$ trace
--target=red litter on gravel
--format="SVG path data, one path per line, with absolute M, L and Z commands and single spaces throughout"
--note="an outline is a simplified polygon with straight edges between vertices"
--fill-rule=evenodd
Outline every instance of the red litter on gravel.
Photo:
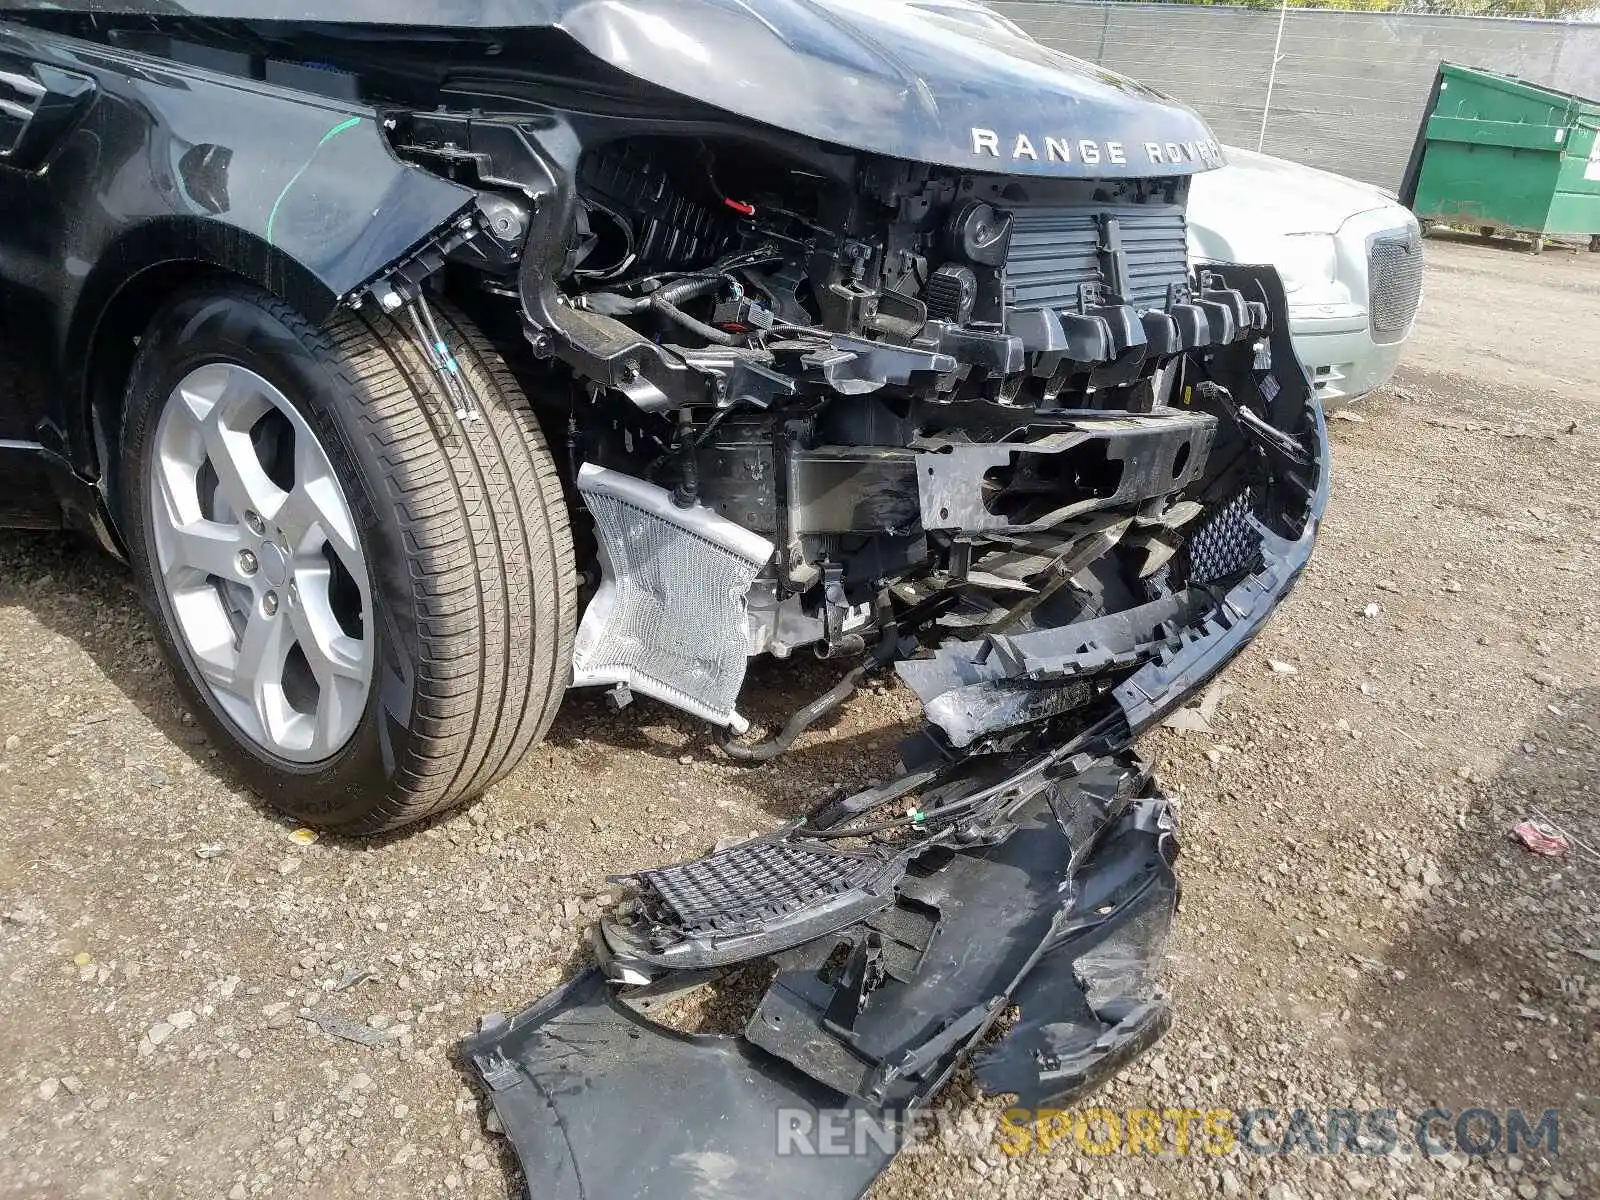
M 1525 820 L 1511 828 L 1511 837 L 1533 852 L 1544 856 L 1557 857 L 1565 855 L 1570 847 L 1564 834 L 1550 826 L 1538 821 Z

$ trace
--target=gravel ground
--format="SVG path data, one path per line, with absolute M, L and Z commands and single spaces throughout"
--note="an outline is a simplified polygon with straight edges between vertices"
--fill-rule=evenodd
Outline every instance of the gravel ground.
M 1145 744 L 1183 804 L 1185 892 L 1170 975 L 1179 1017 L 1167 1040 L 1095 1099 L 1110 1108 L 1560 1108 L 1560 1157 L 1445 1156 L 1086 1155 L 1064 1141 L 1047 1154 L 1007 1157 L 992 1134 L 1001 1105 L 951 1089 L 940 1103 L 968 1132 L 902 1157 L 874 1189 L 876 1200 L 966 1196 L 1544 1197 L 1600 1196 L 1600 859 L 1537 857 L 1508 840 L 1508 827 L 1537 810 L 1600 850 L 1600 509 L 1594 471 L 1600 449 L 1600 258 L 1430 240 L 1427 302 L 1397 384 L 1334 429 L 1336 483 L 1321 546 L 1300 588 L 1234 668 L 1211 735 L 1158 734 Z M 704 851 L 714 839 L 763 829 L 825 787 L 876 774 L 913 706 L 898 688 L 866 693 L 780 765 L 745 771 L 717 762 L 696 724 L 642 701 L 625 722 L 588 696 L 570 699 L 550 740 L 480 805 L 405 836 L 303 843 L 239 784 L 182 712 L 121 569 L 62 538 L 0 533 L 0 973 L 0 1195 L 510 1196 L 514 1168 L 451 1054 L 481 1012 L 519 1008 L 574 971 L 609 874 Z M 822 681 L 765 669 L 774 705 Z M 345 1017 L 372 1045 L 331 1037 L 300 1014 Z

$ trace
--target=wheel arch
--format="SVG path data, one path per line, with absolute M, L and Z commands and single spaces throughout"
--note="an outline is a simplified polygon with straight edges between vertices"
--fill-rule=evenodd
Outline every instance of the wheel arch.
M 168 299 L 184 290 L 209 281 L 238 281 L 252 284 L 291 304 L 318 324 L 330 315 L 341 299 L 299 261 L 249 232 L 210 221 L 178 219 L 143 225 L 107 248 L 89 274 L 67 328 L 62 361 L 75 366 L 68 382 L 69 419 L 77 425 L 80 472 L 98 482 L 115 530 L 117 523 L 114 476 L 125 391 L 140 339 L 155 313 Z
M 472 205 L 475 191 L 396 155 L 378 111 L 354 101 L 283 86 L 186 62 L 166 34 L 138 38 L 139 50 L 31 27 L 6 28 L 6 51 L 26 77 L 43 71 L 73 83 L 75 120 L 52 122 L 30 169 L 7 175 L 7 199 L 18 208 L 20 238 L 8 238 L 2 276 L 38 295 L 37 334 L 15 350 L 46 380 L 26 415 L 46 448 L 63 460 L 84 490 L 102 483 L 106 447 L 96 441 L 95 421 L 106 416 L 102 389 L 126 354 L 129 327 L 165 286 L 211 271 L 250 281 L 320 324 L 339 302 L 424 244 Z

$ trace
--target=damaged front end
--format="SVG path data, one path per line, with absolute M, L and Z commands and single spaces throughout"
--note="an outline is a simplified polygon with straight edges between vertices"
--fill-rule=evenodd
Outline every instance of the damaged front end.
M 944 208 L 902 192 L 862 207 L 891 232 L 863 252 L 848 249 L 868 228 L 855 208 L 835 241 L 813 230 L 804 256 L 717 264 L 653 290 L 608 289 L 535 309 L 553 357 L 581 363 L 602 344 L 624 369 L 586 397 L 617 420 L 609 434 L 578 424 L 575 484 L 594 520 L 598 583 L 574 652 L 574 682 L 645 693 L 712 722 L 732 758 L 760 762 L 781 752 L 870 672 L 893 669 L 923 702 L 927 723 L 904 740 L 899 773 L 855 794 L 832 796 L 786 828 L 695 861 L 640 872 L 594 934 L 599 966 L 514 1018 L 492 1018 L 465 1046 L 538 1197 L 858 1196 L 894 1153 L 896 1135 L 860 1138 L 846 1155 L 780 1153 L 782 1128 L 831 1118 L 902 1129 L 966 1060 L 982 1088 L 1034 1108 L 1071 1103 L 1155 1043 L 1172 1020 L 1159 969 L 1178 898 L 1176 812 L 1129 744 L 1230 660 L 1262 625 L 1308 561 L 1327 491 L 1325 425 L 1289 340 L 1283 289 L 1271 268 L 1229 267 L 1194 274 L 1125 235 L 1157 192 L 1073 191 L 1078 200 L 1117 193 L 1133 210 L 1074 210 L 1037 182 L 1019 195 L 1051 204 L 1053 219 L 997 204 L 1004 187 L 951 179 Z M 749 656 L 807 649 L 841 662 L 842 680 L 765 741 L 750 743 L 737 705 Z M 768 974 L 741 1030 L 727 1036 L 685 1035 L 655 1020 L 665 1003 L 758 962 Z M 1027 292 L 1027 246 L 1049 262 L 1051 293 Z M 602 341 L 597 331 L 654 323 L 662 341 Z M 1078 231 L 1079 260 L 1052 239 L 1017 240 L 1029 230 Z M 1002 227 L 1012 240 L 975 264 L 971 247 Z M 891 284 L 895 239 L 922 258 Z M 647 298 L 664 290 L 700 309 L 687 319 Z M 759 228 L 723 254 L 773 252 Z M 896 234 L 894 213 L 925 213 Z M 989 187 L 975 211 L 959 195 Z
M 606 687 L 620 706 L 643 694 L 711 723 L 726 755 L 749 763 L 775 758 L 873 672 L 894 671 L 922 702 L 927 721 L 902 742 L 899 772 L 857 793 L 831 796 L 785 828 L 695 861 L 639 872 L 593 936 L 598 966 L 517 1016 L 492 1019 L 464 1046 L 539 1197 L 859 1195 L 893 1154 L 894 1137 L 840 1155 L 780 1155 L 782 1121 L 839 1112 L 881 1128 L 904 1126 L 965 1061 L 982 1087 L 1033 1108 L 1071 1103 L 1154 1043 L 1172 1020 L 1159 969 L 1178 898 L 1176 812 L 1130 744 L 1228 662 L 1259 629 L 1308 561 L 1327 491 L 1326 429 L 1290 342 L 1283 287 L 1270 267 L 1188 268 L 1183 217 L 1188 172 L 1210 165 L 1207 139 L 1148 143 L 1142 171 L 1076 159 L 1053 172 L 1001 170 L 976 139 L 970 167 L 920 164 L 741 126 L 697 107 L 669 120 L 549 115 L 550 127 L 415 111 L 396 122 L 400 152 L 472 181 L 516 179 L 534 199 L 514 277 L 522 332 L 554 386 L 543 401 L 567 428 L 572 490 L 592 521 L 591 589 L 573 655 L 573 685 Z M 738 708 L 749 658 L 803 651 L 840 663 L 840 682 L 759 741 Z M 758 963 L 766 972 L 741 1029 L 724 1037 L 683 1034 L 656 1020 L 665 1004 Z
M 1307 563 L 1327 493 L 1326 426 L 1288 341 L 1283 290 L 1271 269 L 1232 267 L 1188 281 L 1156 315 L 1167 317 L 1196 295 L 1208 295 L 1207 325 L 1230 336 L 1143 359 L 1114 383 L 1091 383 L 1106 361 L 1080 367 L 1072 397 L 1038 388 L 1062 369 L 1025 352 L 1017 379 L 953 354 L 926 367 L 933 376 L 963 375 L 952 396 L 913 392 L 914 371 L 859 392 L 809 373 L 839 350 L 806 347 L 793 403 L 774 397 L 753 414 L 726 405 L 661 450 L 662 484 L 588 464 L 575 477 L 594 517 L 603 578 L 581 634 L 576 678 L 644 690 L 724 727 L 724 748 L 747 760 L 777 753 L 869 671 L 892 668 L 923 702 L 928 723 L 903 742 L 901 772 L 858 793 L 831 797 L 789 827 L 697 860 L 629 876 L 630 897 L 595 931 L 598 966 L 520 1015 L 491 1019 L 465 1047 L 522 1161 L 533 1196 L 858 1196 L 889 1160 L 912 1116 L 969 1059 L 980 1087 L 1033 1108 L 1069 1105 L 1152 1045 L 1172 1020 L 1159 969 L 1178 898 L 1176 812 L 1129 744 L 1227 663 L 1256 633 Z M 805 646 L 851 664 L 839 687 L 800 711 L 780 735 L 750 747 L 736 708 L 746 655 Z M 770 973 L 742 1029 L 732 1036 L 684 1035 L 652 1019 L 665 1002 L 758 961 Z M 782 1154 L 783 1129 L 820 1128 L 827 1117 L 871 1128 L 846 1154 Z M 819 439 L 833 421 L 856 431 L 852 442 Z
M 427 238 L 379 206 L 382 252 L 340 253 L 339 303 L 377 306 L 414 329 L 456 419 L 477 417 L 428 298 L 447 299 L 497 344 L 563 461 L 585 587 L 570 682 L 653 698 L 709 723 L 733 760 L 773 759 L 873 673 L 893 671 L 921 699 L 928 720 L 903 741 L 899 773 L 855 794 L 831 796 L 786 828 L 696 861 L 642 872 L 597 932 L 598 968 L 465 1046 L 540 1197 L 856 1195 L 890 1152 L 778 1159 L 777 1111 L 839 1109 L 894 1123 L 923 1106 L 969 1055 L 982 1086 L 1038 1106 L 1080 1096 L 1160 1037 L 1171 1018 L 1157 971 L 1177 895 L 1175 810 L 1130 748 L 1135 738 L 1218 670 L 1256 633 L 1307 562 L 1327 493 L 1326 428 L 1289 337 L 1284 291 L 1270 267 L 1189 267 L 1184 214 L 1190 175 L 1221 164 L 1220 149 L 1196 115 L 1128 82 L 1019 38 L 847 0 L 660 0 L 494 4 L 453 26 L 414 0 L 318 21 L 281 0 L 103 0 L 92 6 L 24 4 L 80 38 L 326 95 L 362 110 L 319 137 L 354 128 L 430 185 Z M 756 742 L 738 706 L 750 657 L 806 651 L 841 665 L 839 682 Z M 650 1019 L 662 1000 L 755 960 L 772 974 L 736 1037 L 688 1037 Z M 329 202 L 308 161 L 269 209 L 313 232 Z
M 398 0 L 315 7 L 291 0 L 9 0 L 0 9 L 31 29 L 54 87 L 119 76 L 98 111 L 113 129 L 142 104 L 190 137 L 140 135 L 130 175 L 160 180 L 160 194 L 134 203 L 113 187 L 97 206 L 156 232 L 93 243 L 129 272 L 209 264 L 242 272 L 312 316 L 373 305 L 416 337 L 444 424 L 482 419 L 447 331 L 471 325 L 495 346 L 560 458 L 585 606 L 570 660 L 572 686 L 606 688 L 620 707 L 642 694 L 713 725 L 723 753 L 742 763 L 774 759 L 872 673 L 894 671 L 925 708 L 892 778 L 822 802 L 787 827 L 696 860 L 629 876 L 629 900 L 599 922 L 596 968 L 513 1018 L 490 1021 L 465 1047 L 540 1198 L 852 1196 L 865 1189 L 890 1152 L 778 1157 L 780 1112 L 842 1110 L 876 1122 L 906 1121 L 967 1060 L 981 1086 L 1037 1106 L 1072 1101 L 1152 1044 L 1171 1020 L 1158 969 L 1177 901 L 1175 808 L 1130 749 L 1136 737 L 1225 665 L 1260 628 L 1307 562 L 1327 494 L 1326 427 L 1290 341 L 1284 290 L 1271 267 L 1189 267 L 1185 213 L 1191 175 L 1221 165 L 1221 149 L 1196 114 L 1124 79 L 1007 32 L 861 0 Z M 840 666 L 838 683 L 757 741 L 739 707 L 749 659 L 808 651 Z M 688 1037 L 651 1019 L 668 999 L 756 961 L 770 973 L 736 1035 Z M 25 71 L 0 119 L 61 126 L 60 97 Z M 568 570 L 556 538 L 495 572 L 507 590 L 530 570 Z M 462 505 L 479 504 L 488 485 L 475 466 L 456 477 Z M 548 482 L 506 477 L 495 489 L 534 489 L 544 512 Z

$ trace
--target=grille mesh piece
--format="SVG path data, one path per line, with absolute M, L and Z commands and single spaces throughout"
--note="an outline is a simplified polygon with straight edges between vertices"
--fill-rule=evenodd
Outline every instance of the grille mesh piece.
M 717 724 L 736 724 L 735 709 L 747 662 L 745 593 L 771 554 L 771 544 L 704 509 L 675 510 L 666 491 L 616 473 L 584 466 L 578 481 L 604 553 L 602 587 L 584 614 L 573 653 L 573 681 L 577 686 L 620 682 Z
M 665 917 L 688 935 L 742 931 L 869 882 L 882 867 L 877 861 L 821 848 L 813 849 L 790 843 L 754 842 L 732 848 L 686 864 L 642 872 L 636 877 L 647 894 L 652 893 L 659 900 Z
M 1059 310 L 1076 306 L 1081 283 L 1106 283 L 1098 252 L 1100 237 L 1099 218 L 1102 213 L 1116 217 L 1125 254 L 1132 304 L 1137 308 L 1163 307 L 1170 283 L 1186 284 L 1188 277 L 1186 227 L 1182 208 L 1176 205 L 1150 204 L 1105 208 L 1093 206 L 1058 206 L 1012 209 L 1014 223 L 1006 266 L 1007 290 L 1014 308 Z
M 1374 339 L 1379 342 L 1395 342 L 1406 334 L 1417 311 L 1421 293 L 1424 263 L 1420 238 L 1414 234 L 1374 239 L 1369 249 L 1369 310 Z
M 1189 580 L 1194 583 L 1207 583 L 1236 573 L 1252 565 L 1259 558 L 1261 546 L 1260 534 L 1250 520 L 1253 509 L 1251 489 L 1246 488 L 1223 506 L 1190 538 L 1185 547 L 1189 563 Z

